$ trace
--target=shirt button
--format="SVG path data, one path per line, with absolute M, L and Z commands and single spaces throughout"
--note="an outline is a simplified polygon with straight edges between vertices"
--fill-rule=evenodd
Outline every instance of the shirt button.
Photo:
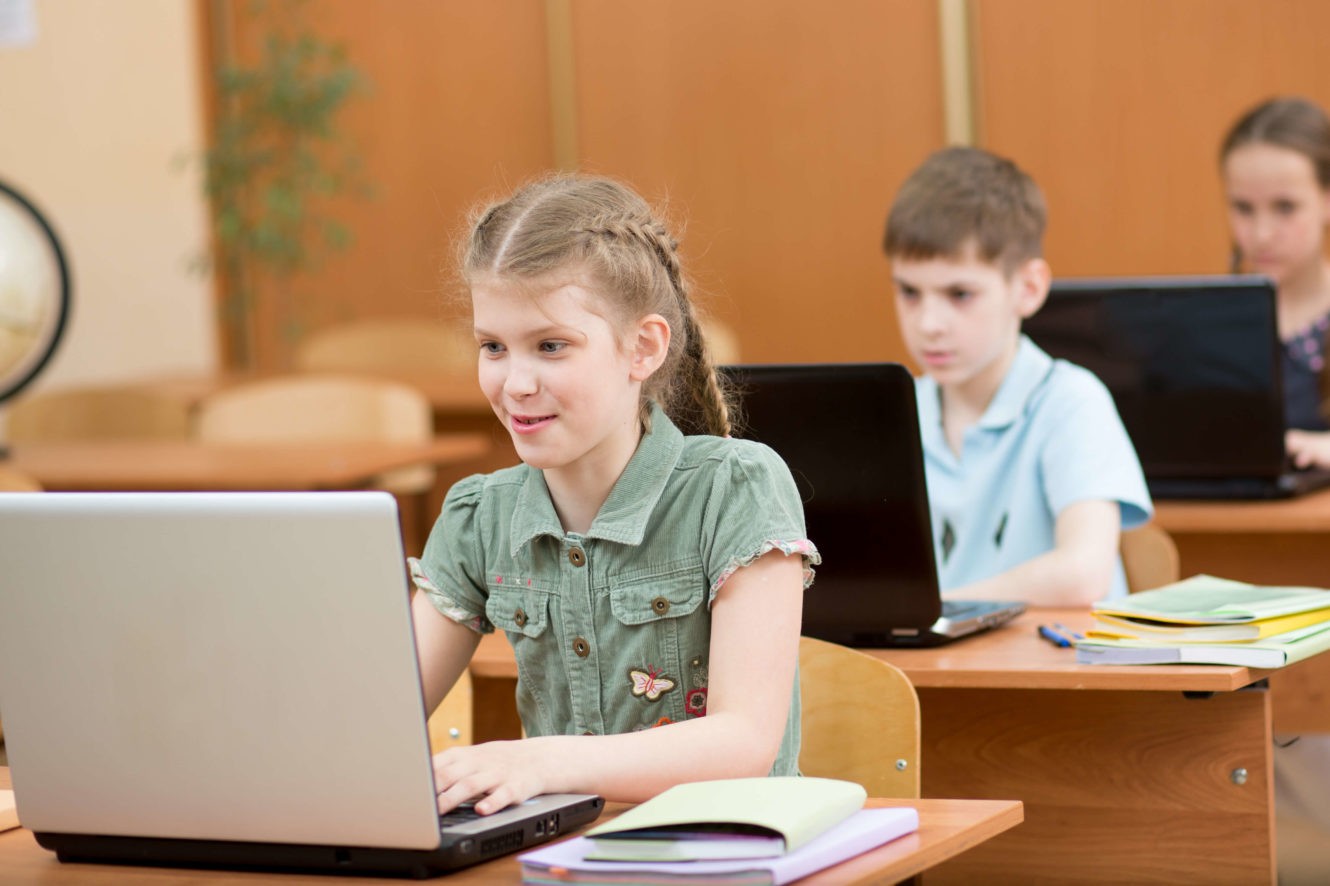
M 654 599 L 651 604 L 652 609 L 655 614 L 659 616 L 665 615 L 670 610 L 670 601 L 661 596 Z
M 572 646 L 573 650 L 577 656 L 584 658 L 589 654 L 589 645 L 585 639 L 578 637 L 573 641 Z
M 528 618 L 523 608 L 520 607 L 515 610 L 513 618 L 518 627 L 524 627 L 527 623 Z
M 577 547 L 572 547 L 568 553 L 568 560 L 576 567 L 580 567 L 584 565 L 586 561 L 585 555 L 582 549 Z

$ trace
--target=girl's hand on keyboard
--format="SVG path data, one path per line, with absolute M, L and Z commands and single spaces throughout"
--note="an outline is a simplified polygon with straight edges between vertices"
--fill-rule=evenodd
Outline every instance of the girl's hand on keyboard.
M 434 756 L 433 762 L 439 812 L 444 813 L 467 801 L 474 800 L 474 809 L 482 815 L 493 813 L 543 792 L 545 783 L 541 762 L 530 740 L 517 741 L 495 741 L 472 746 L 450 748 Z

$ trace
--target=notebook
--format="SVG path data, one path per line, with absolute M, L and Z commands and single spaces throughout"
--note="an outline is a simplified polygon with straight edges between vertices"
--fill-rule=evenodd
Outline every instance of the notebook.
M 813 587 L 804 595 L 803 634 L 845 645 L 867 647 L 938 645 L 1008 621 L 1024 610 L 1024 604 L 980 601 L 947 601 L 945 611 L 939 588 L 913 380 L 905 366 L 888 363 L 855 364 L 749 365 L 722 368 L 742 403 L 739 436 L 769 444 L 788 463 L 803 499 L 808 534 L 824 556 Z
M 1152 496 L 1159 498 L 1243 499 L 1288 497 L 1330 484 L 1330 472 L 1293 470 L 1285 453 L 1281 355 L 1272 282 L 1260 276 L 1069 279 L 1055 282 L 1044 306 L 1023 324 L 1025 333 L 1046 352 L 1091 370 L 1107 385 L 1136 448 Z
M 386 492 L 339 493 L 37 493 L 0 495 L 0 707 L 20 820 L 61 859 L 427 876 L 540 843 L 596 818 L 604 804 L 594 795 L 548 795 L 491 816 L 438 816 L 395 501 Z

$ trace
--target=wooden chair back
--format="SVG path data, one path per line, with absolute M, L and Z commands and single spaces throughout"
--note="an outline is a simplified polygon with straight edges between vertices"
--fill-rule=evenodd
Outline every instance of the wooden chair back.
M 917 694 L 905 674 L 893 665 L 853 649 L 809 637 L 800 638 L 801 723 L 802 735 L 799 763 L 803 775 L 844 779 L 862 784 L 871 797 L 919 798 L 920 794 L 920 715 Z
M 42 491 L 41 485 L 33 478 L 15 469 L 9 468 L 0 462 L 0 492 L 37 492 Z
M 202 441 L 240 444 L 247 443 L 369 441 L 418 442 L 433 436 L 432 411 L 426 396 L 406 385 L 381 379 L 310 374 L 288 376 L 238 384 L 207 396 L 198 407 L 197 434 Z M 434 471 L 429 467 L 409 467 L 383 475 L 374 485 L 392 492 L 411 494 L 424 492 L 433 485 Z
M 395 371 L 409 372 L 428 371 L 455 373 L 475 372 L 478 351 L 471 329 L 460 321 L 450 322 L 417 318 L 399 319 L 367 319 L 316 330 L 304 338 L 297 347 L 295 357 L 296 368 L 303 372 L 343 372 L 369 374 L 390 374 Z
M 1133 593 L 1159 587 L 1180 580 L 1180 562 L 1176 544 L 1166 530 L 1154 523 L 1148 523 L 1142 526 L 1121 532 L 1120 551 L 1129 592 Z
M 698 321 L 705 339 L 710 357 L 714 365 L 724 365 L 741 363 L 741 350 L 738 335 L 730 325 L 723 321 L 708 315 L 702 315 Z
M 133 385 L 76 387 L 38 393 L 18 399 L 8 408 L 6 437 L 11 444 L 123 439 L 184 439 L 190 437 L 192 426 L 190 404 L 185 400 Z

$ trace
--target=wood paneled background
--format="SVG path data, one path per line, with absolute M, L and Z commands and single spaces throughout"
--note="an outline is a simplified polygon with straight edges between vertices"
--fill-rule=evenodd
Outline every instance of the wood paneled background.
M 669 3 L 630 4 L 609 0 L 406 0 L 308 0 L 306 10 L 320 32 L 340 42 L 374 85 L 345 115 L 378 194 L 370 201 L 346 201 L 340 211 L 357 235 L 354 247 L 296 282 L 307 327 L 370 314 L 437 317 L 444 309 L 452 246 L 469 207 L 559 163 L 620 177 L 670 208 L 705 307 L 737 330 L 744 360 L 905 360 L 890 306 L 888 268 L 878 249 L 885 211 L 899 182 L 945 139 L 938 0 L 841 0 L 831 5 L 792 0 L 673 0 Z M 1224 129 L 1243 108 L 1274 93 L 1300 93 L 1330 105 L 1330 62 L 1320 46 L 1330 33 L 1330 3 L 1302 0 L 970 0 L 970 61 L 977 144 L 1014 158 L 1044 186 L 1050 206 L 1049 259 L 1056 275 L 1222 272 L 1227 249 L 1215 151 Z M 245 53 L 258 35 L 242 1 L 200 19 L 211 29 L 226 20 L 235 52 Z M 262 345 L 263 363 L 279 366 L 288 345 L 271 323 Z

